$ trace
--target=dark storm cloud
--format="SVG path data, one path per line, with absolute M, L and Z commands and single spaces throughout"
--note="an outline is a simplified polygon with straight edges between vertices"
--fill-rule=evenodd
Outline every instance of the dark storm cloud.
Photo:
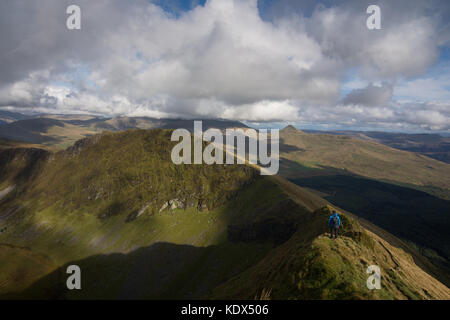
M 369 106 L 380 106 L 387 105 L 391 100 L 393 93 L 393 86 L 388 83 L 384 83 L 380 86 L 378 86 L 371 84 L 364 88 L 354 90 L 344 97 L 342 101 L 343 104 L 353 104 Z

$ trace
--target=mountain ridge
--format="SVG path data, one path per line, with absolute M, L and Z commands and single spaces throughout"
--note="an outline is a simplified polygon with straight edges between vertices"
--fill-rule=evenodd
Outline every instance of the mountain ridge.
M 292 243 L 309 243 L 313 239 L 326 235 L 327 201 L 279 177 L 261 177 L 254 168 L 240 165 L 222 165 L 176 166 L 170 163 L 170 130 L 150 130 L 131 130 L 118 133 L 104 133 L 78 142 L 75 147 L 56 153 L 43 153 L 38 164 L 31 172 L 20 153 L 16 157 L 8 157 L 2 168 L 17 169 L 9 176 L 2 176 L 2 185 L 16 184 L 16 188 L 0 201 L 0 224 L 7 226 L 6 232 L 0 235 L 0 242 L 20 247 L 30 247 L 33 254 L 49 256 L 52 272 L 44 271 L 39 275 L 25 269 L 27 283 L 15 284 L 12 272 L 2 274 L 0 290 L 4 298 L 24 297 L 57 298 L 62 299 L 131 297 L 136 298 L 185 298 L 216 297 L 222 288 L 229 294 L 228 282 L 261 263 L 268 266 L 264 261 L 285 246 L 291 247 Z M 422 282 L 430 297 L 408 285 L 408 278 L 394 272 L 385 276 L 392 281 L 385 294 L 366 295 L 363 282 L 358 282 L 356 288 L 351 284 L 353 275 L 362 281 L 366 269 L 359 267 L 349 272 L 344 284 L 352 290 L 354 299 L 405 298 L 447 298 L 448 288 L 432 280 Z M 85 285 L 81 293 L 69 292 L 61 287 L 65 266 L 69 263 L 80 263 L 96 286 Z M 371 238 L 351 216 L 343 212 L 344 229 L 342 239 L 359 248 L 367 237 Z M 292 285 L 280 278 L 269 290 L 271 299 L 292 297 Z M 322 298 L 345 298 L 333 283 L 318 287 Z M 299 290 L 297 298 L 317 298 L 317 293 Z M 157 268 L 167 263 L 174 276 Z M 340 261 L 338 267 L 347 270 L 349 262 Z M 252 292 L 261 296 L 260 288 L 255 284 Z M 290 259 L 286 257 L 276 262 L 283 265 Z M 24 171 L 29 173 L 26 180 L 17 179 L 24 175 Z M 304 279 L 305 284 L 312 280 L 309 276 Z M 148 268 L 156 268 L 154 272 L 147 273 Z M 297 271 L 304 270 L 301 262 Z M 106 277 L 109 284 L 103 288 Z M 30 154 L 30 162 L 36 161 Z M 129 289 L 136 288 L 135 295 Z M 162 285 L 150 286 L 154 282 Z

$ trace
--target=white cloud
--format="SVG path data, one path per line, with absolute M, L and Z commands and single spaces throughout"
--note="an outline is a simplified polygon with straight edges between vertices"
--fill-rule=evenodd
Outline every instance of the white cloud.
M 298 112 L 298 108 L 290 103 L 287 99 L 286 101 L 263 101 L 248 105 L 234 106 L 229 106 L 219 115 L 223 118 L 242 120 L 252 119 L 252 121 L 274 121 L 287 120 L 294 121 L 299 119 Z
M 446 131 L 450 130 L 450 103 L 437 102 L 429 102 L 425 103 L 392 103 L 386 106 L 370 107 L 354 104 L 348 105 L 326 106 L 319 107 L 315 106 L 304 106 L 300 108 L 298 125 L 303 125 L 320 124 L 335 127 L 344 127 L 346 126 L 372 128 L 378 127 L 383 129 L 392 130 L 396 128 L 399 130 L 433 130 Z
M 82 11 L 82 30 L 73 32 L 64 29 L 65 7 L 71 2 L 45 0 L 34 2 L 19 0 L 0 4 L 1 37 L 0 66 L 0 105 L 52 112 L 86 112 L 111 115 L 145 115 L 157 117 L 217 117 L 253 121 L 295 121 L 378 124 L 404 122 L 412 125 L 445 128 L 448 124 L 448 77 L 407 80 L 422 73 L 437 59 L 438 45 L 446 41 L 436 33 L 443 26 L 420 6 L 404 7 L 382 1 L 383 29 L 373 32 L 365 28 L 366 13 L 360 5 L 350 6 L 318 7 L 305 17 L 299 10 L 296 15 L 280 16 L 270 22 L 261 18 L 256 1 L 212 0 L 176 18 L 145 0 L 128 3 L 119 0 L 103 1 L 79 0 Z M 411 108 L 392 101 L 393 89 L 396 96 L 414 96 L 427 103 Z M 338 99 L 345 75 L 352 69 L 358 82 L 345 83 L 344 88 L 353 89 L 343 100 Z M 427 107 L 433 112 L 426 116 Z

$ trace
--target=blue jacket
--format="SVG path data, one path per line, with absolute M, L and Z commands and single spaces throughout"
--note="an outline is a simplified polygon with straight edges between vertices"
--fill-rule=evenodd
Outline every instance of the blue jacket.
M 338 224 L 339 228 L 341 225 L 341 221 L 339 215 L 336 213 L 335 213 L 329 217 L 328 224 L 330 228 L 335 226 L 333 225 L 332 224 L 332 217 L 335 216 L 336 216 L 338 220 Z

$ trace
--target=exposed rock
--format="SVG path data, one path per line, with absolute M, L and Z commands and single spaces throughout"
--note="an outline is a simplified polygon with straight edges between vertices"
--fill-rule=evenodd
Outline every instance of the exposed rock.
M 73 157 L 81 153 L 83 149 L 90 145 L 96 144 L 101 138 L 105 133 L 101 133 L 96 135 L 81 139 L 75 142 L 75 144 L 67 149 L 67 152 Z
M 151 203 L 146 203 L 148 204 L 144 205 L 138 213 L 136 218 L 143 214 L 146 210 L 150 207 Z
M 15 185 L 11 185 L 13 186 L 8 186 L 8 187 L 0 191 L 0 200 L 2 199 L 12 191 L 15 189 Z
M 161 212 L 169 206 L 169 203 L 167 202 L 165 202 L 161 208 L 160 207 L 159 212 Z
M 169 208 L 172 210 L 179 208 L 186 208 L 186 201 L 183 201 L 179 199 L 175 198 L 175 199 L 168 200 L 168 201 L 163 204 L 163 205 L 159 210 L 159 212 L 161 212 L 167 208 Z

